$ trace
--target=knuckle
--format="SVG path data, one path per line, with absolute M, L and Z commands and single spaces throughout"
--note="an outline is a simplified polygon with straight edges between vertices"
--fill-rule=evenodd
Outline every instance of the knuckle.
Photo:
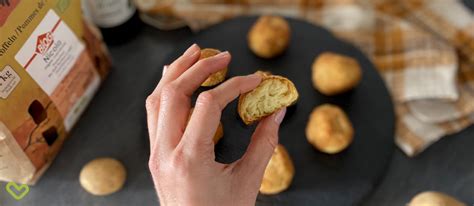
M 214 61 L 213 58 L 207 58 L 199 60 L 196 64 L 197 67 L 206 67 L 211 66 L 213 61 Z
M 176 84 L 172 83 L 165 85 L 162 90 L 161 94 L 161 98 L 168 99 L 172 98 L 173 97 L 177 94 L 178 88 Z
M 238 85 L 243 84 L 246 78 L 243 76 L 236 76 L 238 77 L 234 77 L 229 80 L 229 81 Z
M 184 66 L 185 65 L 186 57 L 184 56 L 180 56 L 180 57 L 173 62 L 172 62 L 170 66 L 168 66 L 167 71 L 170 67 L 173 68 L 180 68 Z
M 214 94 L 210 91 L 204 91 L 206 92 L 201 92 L 198 97 L 196 101 L 196 104 L 200 104 L 206 106 L 214 105 L 216 102 L 216 98 Z
M 180 173 L 188 171 L 191 166 L 189 161 L 187 160 L 189 159 L 183 150 L 184 149 L 176 149 L 170 159 L 169 165 L 169 169 L 172 171 Z
M 178 151 L 178 150 L 174 153 L 175 154 L 171 156 L 170 162 L 170 166 L 174 169 L 176 169 L 184 165 L 181 163 L 183 163 L 184 155 L 182 151 Z
M 214 94 L 210 91 L 207 91 L 200 93 L 197 100 L 198 103 L 206 105 L 211 104 L 215 102 L 215 98 Z
M 159 166 L 157 158 L 154 157 L 156 156 L 152 154 L 151 156 L 150 154 L 150 158 L 148 162 L 148 166 L 150 171 L 157 171 L 159 170 Z
M 154 95 L 151 95 L 147 97 L 145 103 L 146 110 L 150 111 L 157 107 L 159 104 L 159 99 L 158 97 Z
M 268 132 L 268 134 L 265 139 L 266 139 L 266 143 L 270 148 L 272 151 L 277 147 L 278 143 L 278 134 L 276 134 L 273 132 Z
M 201 74 L 206 74 L 206 76 L 208 76 L 216 70 L 219 66 L 216 61 L 212 58 L 206 58 L 198 61 L 195 66 L 195 69 L 199 70 L 203 73 Z
M 168 68 L 178 68 L 189 67 L 189 63 L 194 59 L 188 56 L 184 55 L 183 55 L 179 57 L 168 66 Z
M 206 92 L 202 92 L 198 97 L 196 101 L 196 106 L 202 106 L 206 107 L 209 111 L 207 112 L 218 112 L 222 109 L 221 108 L 218 102 L 215 94 L 211 91 L 204 91 Z

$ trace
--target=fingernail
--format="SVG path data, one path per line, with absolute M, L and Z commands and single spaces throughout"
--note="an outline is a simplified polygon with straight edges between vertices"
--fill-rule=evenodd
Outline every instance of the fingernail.
M 286 112 L 286 108 L 287 107 L 283 108 L 276 113 L 274 117 L 274 121 L 278 124 L 280 124 L 283 120 L 285 116 Z
M 194 44 L 188 48 L 183 54 L 185 56 L 193 56 L 199 52 L 201 51 L 196 49 L 198 49 L 198 48 L 197 44 Z
M 261 79 L 261 76 L 258 74 L 254 74 L 256 73 L 247 75 L 248 78 L 255 79 Z
M 162 72 L 162 76 L 164 76 L 167 71 L 168 67 L 168 65 L 164 65 Z
M 229 55 L 229 52 L 227 51 L 223 51 L 225 52 L 222 52 L 214 56 L 214 58 L 220 58 L 218 59 L 223 58 Z
M 251 75 L 247 75 L 247 78 L 253 81 L 259 81 L 260 83 L 261 79 L 261 76 L 257 74 L 249 74 Z

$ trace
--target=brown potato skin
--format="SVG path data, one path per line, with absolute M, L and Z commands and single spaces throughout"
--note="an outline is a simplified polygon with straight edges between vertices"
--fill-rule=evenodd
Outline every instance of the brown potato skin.
M 291 33 L 289 24 L 284 18 L 277 16 L 271 16 L 267 15 L 259 17 L 249 31 L 247 36 L 249 48 L 253 51 L 253 53 L 262 58 L 267 58 L 267 59 L 275 57 L 283 53 L 289 45 Z
M 350 121 L 344 111 L 335 105 L 328 104 L 324 104 L 315 108 L 310 115 L 310 117 L 306 129 L 306 135 L 308 142 L 321 152 L 332 154 L 339 153 L 348 147 L 353 141 L 354 130 Z
M 313 86 L 321 93 L 330 96 L 340 94 L 352 89 L 358 85 L 362 77 L 362 71 L 359 64 L 356 59 L 343 55 L 330 52 L 324 52 L 317 57 L 314 61 L 312 67 L 312 76 Z
M 224 81 L 228 70 L 228 68 L 226 67 L 210 75 L 201 85 L 201 86 L 205 87 L 209 87 L 214 86 Z M 199 57 L 200 60 L 214 56 L 220 53 L 222 51 L 215 49 L 209 48 L 205 48 L 201 50 L 200 59 Z

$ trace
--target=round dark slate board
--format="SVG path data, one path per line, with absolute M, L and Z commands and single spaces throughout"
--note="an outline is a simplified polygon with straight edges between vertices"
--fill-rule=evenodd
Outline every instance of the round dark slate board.
M 233 19 L 212 27 L 181 43 L 163 64 L 168 64 L 178 57 L 182 52 L 194 42 L 198 43 L 202 48 L 209 47 L 218 49 L 222 51 L 227 50 L 232 54 L 232 60 L 229 66 L 228 78 L 235 76 L 253 73 L 258 69 L 263 69 L 288 78 L 294 82 L 300 94 L 300 98 L 295 106 L 290 107 L 280 130 L 280 141 L 288 150 L 293 160 L 296 171 L 295 177 L 291 186 L 287 191 L 274 196 L 259 195 L 256 205 L 352 205 L 360 203 L 372 190 L 383 175 L 394 149 L 394 116 L 391 98 L 381 78 L 372 64 L 363 53 L 351 45 L 335 38 L 332 34 L 321 28 L 299 20 L 288 19 L 292 30 L 292 36 L 289 48 L 284 54 L 277 58 L 269 60 L 258 58 L 247 47 L 246 33 L 257 17 L 245 17 Z M 345 151 L 336 155 L 329 155 L 316 151 L 305 139 L 305 128 L 309 115 L 313 108 L 324 103 L 332 103 L 340 106 L 347 112 L 355 129 L 355 136 L 353 144 Z M 351 56 L 357 59 L 363 68 L 363 79 L 360 85 L 352 91 L 335 97 L 327 97 L 317 92 L 313 87 L 311 81 L 311 65 L 315 57 L 323 51 L 331 51 Z M 246 149 L 255 126 L 245 126 L 240 119 L 236 111 L 236 100 L 227 106 L 222 116 L 222 120 L 224 127 L 224 137 L 216 146 L 216 157 L 217 161 L 226 163 L 235 161 L 242 156 Z M 201 87 L 194 95 L 194 100 L 198 93 L 206 89 Z

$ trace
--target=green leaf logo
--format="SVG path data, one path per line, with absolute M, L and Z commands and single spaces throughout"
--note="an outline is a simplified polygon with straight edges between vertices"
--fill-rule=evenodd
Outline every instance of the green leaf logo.
M 70 0 L 59 0 L 56 5 L 57 11 L 59 11 L 59 13 L 63 13 L 69 6 L 70 4 Z
M 18 201 L 19 200 L 23 199 L 29 192 L 29 186 L 25 184 L 23 184 L 19 185 L 14 182 L 9 182 L 5 187 L 6 191 L 15 199 Z

